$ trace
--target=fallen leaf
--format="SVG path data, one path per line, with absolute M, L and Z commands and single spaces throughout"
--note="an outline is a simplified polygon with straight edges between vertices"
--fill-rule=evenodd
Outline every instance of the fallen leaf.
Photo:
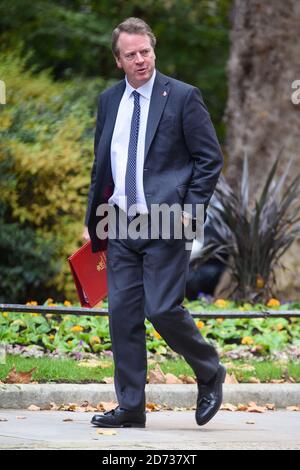
M 96 407 L 97 410 L 103 412 L 109 411 L 116 408 L 117 407 L 117 403 L 115 402 L 100 402 Z
M 254 377 L 250 377 L 249 379 L 249 383 L 256 384 L 262 383 L 261 382 L 258 378 Z
M 150 412 L 159 411 L 162 409 L 162 406 L 154 403 L 152 403 L 151 402 L 146 404 L 146 410 Z
M 275 411 L 275 404 L 269 404 L 269 403 L 265 405 L 268 410 Z
M 247 411 L 248 409 L 247 405 L 243 404 L 238 404 L 237 409 L 237 411 Z
M 184 375 L 179 375 L 179 379 L 185 384 L 196 384 L 197 382 L 193 377 Z
M 27 372 L 17 372 L 15 366 L 13 366 L 13 367 L 9 372 L 5 380 L 6 383 L 11 384 L 26 384 L 31 382 L 32 375 L 36 368 L 34 368 Z
M 66 418 L 61 421 L 65 422 L 73 422 L 73 419 L 69 418 Z
M 114 382 L 114 381 L 113 377 L 105 377 L 107 378 L 103 378 L 101 381 L 102 383 L 109 384 L 113 384 Z
M 255 421 L 246 421 L 246 424 L 252 424 L 252 425 L 256 424 Z
M 270 383 L 277 384 L 281 384 L 285 382 L 284 379 L 278 379 L 280 380 L 276 379 L 272 379 L 271 381 L 270 379 Z
M 239 383 L 234 373 L 230 374 L 227 373 L 226 376 L 225 380 L 225 384 L 237 384 Z
M 59 407 L 56 403 L 52 402 L 50 402 L 50 410 L 53 411 L 58 411 Z
M 165 383 L 168 384 L 181 384 L 183 383 L 179 378 L 174 375 L 170 373 L 167 373 L 165 376 Z
M 21 420 L 27 419 L 27 417 L 25 416 L 16 416 L 16 419 Z
M 40 407 L 37 406 L 33 404 L 31 405 L 26 409 L 29 411 L 40 411 Z
M 0 417 L 0 422 L 7 422 L 8 420 L 9 419 L 2 417 L 4 418 Z
M 148 383 L 151 384 L 164 384 L 165 382 L 165 376 L 161 369 L 159 365 L 157 364 L 155 368 L 156 369 L 150 370 L 149 375 Z
M 228 403 L 225 403 L 224 405 L 223 403 L 220 409 L 222 410 L 229 411 L 237 411 L 237 407 L 235 405 Z
M 223 363 L 223 364 L 226 369 L 233 369 L 237 366 L 232 362 L 225 363 L 225 362 Z
M 44 404 L 46 405 L 41 405 L 40 409 L 42 410 L 40 411 L 53 411 L 53 409 L 51 405 L 52 404 Z
M 255 402 L 249 402 L 247 411 L 249 412 L 264 413 L 266 411 L 266 407 L 262 406 L 258 406 Z
M 113 435 L 117 435 L 117 432 L 113 430 L 99 429 L 96 432 L 97 434 L 102 435 L 106 435 L 110 436 Z
M 290 406 L 286 407 L 286 410 L 291 411 L 300 411 L 300 406 Z

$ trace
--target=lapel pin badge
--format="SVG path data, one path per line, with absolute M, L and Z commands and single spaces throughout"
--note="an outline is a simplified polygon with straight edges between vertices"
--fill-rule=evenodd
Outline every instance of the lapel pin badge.
M 163 91 L 162 96 L 165 96 L 163 97 L 167 96 L 167 91 Z

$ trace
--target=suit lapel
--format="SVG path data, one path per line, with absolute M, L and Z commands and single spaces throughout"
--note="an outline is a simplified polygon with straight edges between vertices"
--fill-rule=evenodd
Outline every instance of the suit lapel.
M 149 150 L 151 144 L 158 126 L 159 122 L 168 98 L 169 94 L 169 81 L 167 77 L 157 71 L 153 87 L 149 109 L 147 125 L 145 141 L 145 156 L 144 161 L 146 160 Z

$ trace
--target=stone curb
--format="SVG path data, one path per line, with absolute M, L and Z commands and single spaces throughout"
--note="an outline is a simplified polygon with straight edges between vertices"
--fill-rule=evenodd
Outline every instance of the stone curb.
M 99 384 L 28 384 L 20 385 L 0 384 L 0 408 L 5 409 L 25 409 L 32 404 L 39 406 L 45 406 L 52 402 L 59 404 L 73 403 L 80 404 L 87 400 L 91 405 L 95 405 L 102 401 L 107 402 L 112 401 L 116 401 L 116 398 L 113 385 Z M 234 405 L 241 403 L 246 404 L 252 401 L 262 405 L 269 403 L 274 403 L 277 408 L 283 408 L 293 405 L 300 405 L 300 384 L 226 384 L 224 387 L 223 403 L 230 403 Z M 173 407 L 190 407 L 195 405 L 197 396 L 197 385 L 156 385 L 152 384 L 146 386 L 146 399 L 147 403 L 163 404 Z

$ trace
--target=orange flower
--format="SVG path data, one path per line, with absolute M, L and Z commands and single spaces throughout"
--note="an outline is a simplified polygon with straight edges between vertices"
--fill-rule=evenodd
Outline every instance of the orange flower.
M 77 332 L 82 332 L 84 329 L 82 326 L 78 325 L 74 326 L 71 328 L 71 331 L 76 333 Z
M 201 329 L 205 326 L 204 322 L 200 321 L 199 320 L 196 324 L 199 329 Z
M 229 303 L 227 300 L 221 299 L 217 299 L 214 303 L 214 305 L 220 308 L 227 308 Z
M 161 339 L 162 339 L 161 335 L 156 331 L 155 330 L 153 334 L 155 338 L 160 340 Z
M 101 342 L 100 338 L 97 336 L 92 336 L 90 339 L 90 344 L 92 345 L 96 344 L 100 344 Z
M 64 306 L 68 307 L 72 305 L 70 301 L 66 300 L 64 302 Z
M 275 298 L 271 298 L 271 300 L 270 298 L 267 304 L 268 307 L 278 307 L 280 306 L 280 302 L 279 300 Z
M 254 344 L 254 342 L 253 338 L 252 338 L 248 336 L 244 337 L 242 340 L 242 344 L 245 345 L 250 345 Z

